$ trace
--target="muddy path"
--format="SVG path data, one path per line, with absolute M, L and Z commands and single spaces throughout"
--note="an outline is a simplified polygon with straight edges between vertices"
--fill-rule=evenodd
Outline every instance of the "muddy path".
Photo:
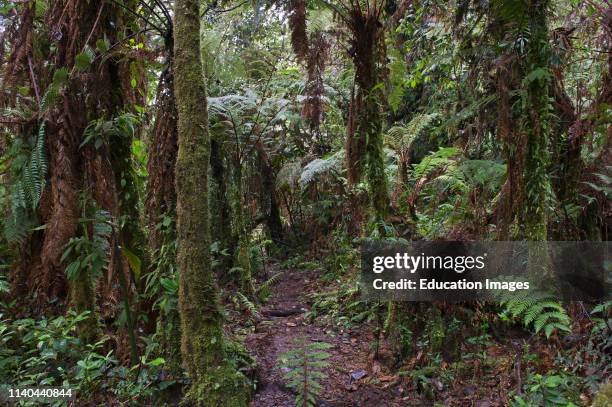
M 272 289 L 271 297 L 261 311 L 261 319 L 257 322 L 253 333 L 249 334 L 246 340 L 246 346 L 257 361 L 258 388 L 251 403 L 251 407 L 285 407 L 294 406 L 295 395 L 292 390 L 286 387 L 283 378 L 283 373 L 278 366 L 278 355 L 294 347 L 295 338 L 304 337 L 310 341 L 324 341 L 334 346 L 326 352 L 332 354 L 329 360 L 330 366 L 325 370 L 329 377 L 321 382 L 323 389 L 318 398 L 318 405 L 322 407 L 375 406 L 408 406 L 427 405 L 406 392 L 398 382 L 396 377 L 389 375 L 381 365 L 371 360 L 369 348 L 374 339 L 371 328 L 362 326 L 351 330 L 337 329 L 317 323 L 316 319 L 312 322 L 306 321 L 305 316 L 311 306 L 309 293 L 322 290 L 318 273 L 313 271 L 283 270 L 273 268 L 269 274 L 283 273 Z

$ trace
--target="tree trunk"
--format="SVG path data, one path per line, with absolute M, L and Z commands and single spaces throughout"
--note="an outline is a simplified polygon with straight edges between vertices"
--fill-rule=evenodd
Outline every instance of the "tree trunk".
M 283 228 L 282 224 L 275 185 L 275 178 L 271 162 L 262 142 L 258 139 L 255 146 L 258 156 L 262 183 L 261 198 L 261 205 L 265 218 L 266 225 L 270 234 L 271 240 L 277 244 L 283 241 Z
M 541 241 L 547 240 L 547 193 L 550 188 L 549 177 L 547 173 L 549 161 L 548 140 L 550 131 L 552 112 L 552 107 L 549 101 L 550 76 L 540 79 L 533 79 L 527 86 L 527 105 L 523 113 L 524 119 L 523 130 L 528 136 L 524 173 L 524 194 L 525 204 L 523 208 L 522 220 L 525 227 L 525 236 L 528 240 Z M 531 32 L 531 38 L 526 60 L 527 64 L 524 74 L 525 79 L 539 68 L 550 75 L 549 65 L 550 49 L 546 19 L 546 14 L 548 7 L 548 0 L 536 0 L 529 3 L 529 12 Z
M 217 216 L 214 217 L 211 226 L 211 230 L 216 238 L 219 240 L 223 249 L 227 249 L 229 253 L 233 253 L 237 245 L 237 235 L 232 232 L 232 209 L 228 194 L 227 187 L 228 180 L 225 156 L 222 147 L 223 140 L 211 139 L 211 155 L 210 159 L 211 173 L 213 180 L 214 192 L 211 198 L 212 209 Z M 223 256 L 221 269 L 228 270 L 232 267 L 233 259 L 229 256 Z
M 348 120 L 346 146 L 347 176 L 350 185 L 355 185 L 361 180 L 363 169 L 367 167 L 367 178 L 371 200 L 371 204 L 376 218 L 380 219 L 385 217 L 389 204 L 386 179 L 384 171 L 384 162 L 382 132 L 382 119 L 381 104 L 382 90 L 377 88 L 377 84 L 382 80 L 377 64 L 383 59 L 380 50 L 384 43 L 382 25 L 379 20 L 380 12 L 375 2 L 366 8 L 365 13 L 360 7 L 356 7 L 351 10 L 349 26 L 353 35 L 350 53 L 355 67 L 355 89 L 352 94 Z
M 206 95 L 200 51 L 200 13 L 198 0 L 177 0 L 175 4 L 175 94 L 178 111 L 178 152 L 176 168 L 178 253 L 177 264 L 180 271 L 179 304 L 182 331 L 181 348 L 185 367 L 193 382 L 186 396 L 186 401 L 189 405 L 202 406 L 246 406 L 248 394 L 244 378 L 225 358 L 224 339 L 222 324 L 222 315 L 218 301 L 218 292 L 210 266 L 209 246 L 210 242 L 208 204 L 208 168 L 210 153 Z
M 152 252 L 160 248 L 164 240 L 160 229 L 155 227 L 163 214 L 171 215 L 174 213 L 176 204 L 175 181 L 175 172 L 177 149 L 177 120 L 176 103 L 174 95 L 173 72 L 173 57 L 172 52 L 170 48 L 166 61 L 167 67 L 162 73 L 158 82 L 156 118 L 149 144 L 149 157 L 147 168 L 149 174 L 145 204 L 145 213 L 149 234 L 149 245 Z
M 106 38 L 113 43 L 117 41 L 118 33 L 130 23 L 130 17 L 123 15 L 118 8 L 107 2 L 92 3 L 84 0 L 52 2 L 41 16 L 33 15 L 31 8 L 23 8 L 22 24 L 18 30 L 24 35 L 13 43 L 13 50 L 7 71 L 14 80 L 8 87 L 26 84 L 31 88 L 47 92 L 56 82 L 50 79 L 64 71 L 65 79 L 57 88 L 57 96 L 46 99 L 44 103 L 37 102 L 39 125 L 46 124 L 44 136 L 49 165 L 46 187 L 36 212 L 39 223 L 49 226 L 43 231 L 31 234 L 23 245 L 25 256 L 21 257 L 11 276 L 16 297 L 25 298 L 25 294 L 36 294 L 34 304 L 46 308 L 54 298 L 60 300 L 54 304 L 63 305 L 62 301 L 69 293 L 73 304 L 83 304 L 80 299 L 88 297 L 90 311 L 94 312 L 95 292 L 100 290 L 105 301 L 100 306 L 106 318 L 112 318 L 120 293 L 116 286 L 117 273 L 127 270 L 116 270 L 111 259 L 106 274 L 97 287 L 89 288 L 81 282 L 76 282 L 69 289 L 65 274 L 66 261 L 61 260 L 68 241 L 79 234 L 79 197 L 84 193 L 95 200 L 97 205 L 118 219 L 120 212 L 118 175 L 112 167 L 113 163 L 129 163 L 131 139 L 125 138 L 120 149 L 111 141 L 104 140 L 102 144 L 95 147 L 90 143 L 82 145 L 84 132 L 90 122 L 97 119 L 108 120 L 125 109 L 123 89 L 117 85 L 120 69 L 132 62 L 126 58 L 118 62 L 116 58 L 94 58 L 89 67 L 78 67 L 76 61 L 87 47 L 92 47 L 98 39 Z M 50 42 L 33 47 L 31 42 L 34 28 L 33 19 L 40 26 L 53 27 L 53 33 L 49 32 Z M 25 75 L 20 66 L 29 66 L 33 75 Z M 14 106 L 15 101 L 8 98 L 2 100 L 9 106 Z M 29 131 L 18 131 L 24 138 L 32 135 Z

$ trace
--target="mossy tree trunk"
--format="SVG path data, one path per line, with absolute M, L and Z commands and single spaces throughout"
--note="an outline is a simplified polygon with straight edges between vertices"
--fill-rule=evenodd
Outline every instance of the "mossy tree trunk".
M 522 129 L 527 135 L 527 147 L 523 179 L 525 204 L 523 205 L 522 222 L 525 226 L 525 239 L 537 241 L 547 241 L 547 202 L 550 189 L 550 181 L 547 173 L 549 161 L 548 140 L 551 126 L 552 106 L 548 96 L 552 77 L 549 67 L 550 49 L 546 19 L 546 14 L 549 4 L 549 0 L 531 0 L 525 5 L 528 11 L 531 34 L 529 46 L 525 60 L 523 83 L 526 83 L 526 95 L 524 100 Z
M 177 0 L 175 4 L 175 94 L 178 111 L 178 152 L 176 170 L 177 202 L 177 227 L 178 245 L 177 264 L 180 271 L 179 300 L 182 333 L 181 348 L 184 365 L 193 381 L 185 399 L 185 404 L 197 406 L 246 406 L 248 396 L 243 375 L 237 371 L 227 359 L 225 354 L 221 312 L 218 302 L 218 292 L 210 266 L 209 245 L 210 241 L 208 203 L 208 168 L 210 153 L 206 96 L 200 52 L 199 0 Z
M 496 40 L 502 41 L 511 36 L 517 36 L 516 29 L 529 29 L 529 40 L 524 49 L 514 49 L 499 58 L 496 77 L 498 136 L 503 143 L 508 168 L 507 177 L 494 211 L 498 226 L 498 239 L 503 240 L 519 238 L 535 241 L 545 241 L 547 237 L 547 202 L 550 192 L 550 178 L 548 174 L 550 155 L 548 143 L 552 125 L 552 106 L 550 96 L 552 76 L 550 66 L 550 48 L 546 13 L 549 6 L 549 0 L 525 0 L 520 3 L 520 13 L 511 15 L 506 12 L 503 1 L 493 3 L 491 33 Z
M 347 128 L 346 151 L 347 177 L 349 184 L 353 186 L 360 182 L 364 169 L 370 193 L 370 202 L 377 220 L 384 218 L 389 206 L 386 177 L 384 171 L 384 156 L 383 151 L 381 99 L 382 95 L 382 89 L 378 89 L 378 84 L 383 80 L 378 65 L 385 59 L 383 29 L 380 19 L 382 3 L 373 2 L 364 9 L 357 5 L 350 10 L 348 24 L 352 34 L 351 55 L 355 69 L 355 88 L 352 95 Z

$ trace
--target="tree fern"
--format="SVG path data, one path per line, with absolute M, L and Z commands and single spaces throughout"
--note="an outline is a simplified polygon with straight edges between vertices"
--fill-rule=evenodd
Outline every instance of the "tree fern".
M 417 114 L 407 125 L 393 126 L 388 130 L 384 138 L 385 143 L 394 150 L 401 153 L 407 151 L 410 147 L 413 141 L 427 129 L 439 116 L 437 113 L 431 113 L 429 114 Z
M 424 176 L 427 176 L 437 169 L 450 164 L 453 157 L 460 153 L 456 147 L 444 147 L 427 156 L 419 163 L 413 166 L 413 178 L 418 179 Z
M 296 187 L 302 171 L 301 164 L 299 161 L 290 161 L 283 165 L 279 171 L 276 177 L 276 187 L 279 189 L 286 189 L 284 188 L 292 189 Z
M 299 407 L 311 407 L 316 405 L 316 397 L 322 388 L 319 380 L 326 378 L 328 376 L 321 370 L 329 365 L 328 359 L 332 355 L 324 351 L 333 347 L 333 345 L 323 342 L 313 342 L 307 343 L 306 338 L 296 338 L 295 343 L 296 347 L 280 355 L 279 359 L 280 367 L 286 371 L 284 378 L 288 381 L 287 385 L 295 390 L 297 393 L 295 401 L 295 405 Z
M 327 158 L 323 159 L 317 158 L 309 163 L 303 168 L 299 180 L 300 187 L 304 187 L 314 181 L 320 176 L 335 170 L 340 170 L 342 167 L 343 159 L 343 150 Z

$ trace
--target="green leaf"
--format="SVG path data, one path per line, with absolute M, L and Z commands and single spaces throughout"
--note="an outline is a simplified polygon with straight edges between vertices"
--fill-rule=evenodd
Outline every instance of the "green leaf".
M 133 272 L 136 279 L 139 279 L 141 272 L 141 267 L 142 263 L 140 258 L 130 250 L 122 246 L 121 252 L 128 263 Z
M 153 360 L 148 363 L 151 366 L 157 366 L 161 365 L 165 363 L 165 359 L 160 357 Z
M 67 276 L 68 280 L 73 280 L 77 275 L 81 267 L 81 263 L 78 260 L 71 263 L 67 266 L 65 271 Z
M 85 71 L 89 69 L 93 61 L 94 57 L 93 53 L 89 50 L 85 50 L 85 51 L 80 53 L 76 55 L 75 60 L 75 66 L 78 71 Z
M 98 39 L 96 42 L 96 48 L 99 52 L 103 53 L 108 51 L 110 47 L 106 40 L 107 39 Z
M 534 81 L 540 81 L 547 80 L 551 77 L 550 73 L 548 69 L 539 67 L 533 70 L 525 76 L 523 80 L 523 84 L 529 84 Z
M 66 82 L 67 81 L 69 72 L 67 68 L 64 67 L 56 70 L 53 75 L 53 79 L 52 82 L 54 86 L 63 86 Z

